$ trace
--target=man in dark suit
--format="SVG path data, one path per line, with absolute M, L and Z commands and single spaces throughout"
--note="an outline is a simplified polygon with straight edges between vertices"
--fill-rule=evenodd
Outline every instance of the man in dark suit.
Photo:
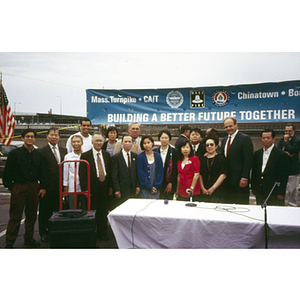
M 112 156 L 112 179 L 113 187 L 117 201 L 113 204 L 113 208 L 114 208 L 121 204 L 129 198 L 133 197 L 137 197 L 140 191 L 139 182 L 137 175 L 137 171 L 136 162 L 137 154 L 131 151 L 133 143 L 133 139 L 130 135 L 126 135 L 122 137 L 121 144 L 123 149 L 118 153 Z
M 163 181 L 162 186 L 160 192 L 160 198 L 165 199 L 171 200 L 176 191 L 177 183 L 177 174 L 178 150 L 170 145 L 170 142 L 172 138 L 171 134 L 169 130 L 163 129 L 165 130 L 160 131 L 158 135 L 158 139 L 162 145 L 158 149 L 154 150 L 160 154 L 163 162 Z
M 111 173 L 111 161 L 110 154 L 106 151 L 101 149 L 104 143 L 105 138 L 101 132 L 95 132 L 92 137 L 93 148 L 83 153 L 80 158 L 82 160 L 86 160 L 90 166 L 90 178 L 91 200 L 91 210 L 96 210 L 97 233 L 97 237 L 104 241 L 108 241 L 107 232 L 107 225 L 108 203 L 108 196 L 112 194 Z M 88 186 L 87 177 L 87 163 L 81 162 L 79 166 L 79 174 L 81 191 L 86 191 Z
M 252 178 L 251 182 L 252 186 L 252 191 L 256 198 L 257 205 L 262 205 L 270 193 L 275 183 L 278 182 L 279 186 L 277 185 L 273 191 L 267 203 L 269 205 L 284 206 L 284 199 L 289 172 L 288 167 L 288 155 L 274 146 L 275 134 L 272 130 L 265 130 L 261 136 L 261 140 L 264 147 L 254 153 L 252 171 Z
M 189 125 L 183 125 L 181 128 L 181 135 L 180 135 L 175 143 L 175 148 L 179 149 L 178 148 L 179 144 L 183 141 L 189 140 L 191 128 Z
M 206 152 L 205 144 L 204 146 L 201 142 L 201 138 L 202 134 L 201 129 L 197 128 L 192 128 L 190 134 L 190 140 L 193 148 L 194 154 L 195 155 L 200 159 L 202 157 L 203 157 Z
M 295 136 L 295 126 L 289 123 L 285 127 L 285 133 L 283 137 L 279 140 L 278 148 L 284 151 L 288 155 L 289 163 L 289 177 L 287 185 L 287 189 L 286 198 L 288 206 L 297 206 L 298 187 L 299 183 L 300 164 L 299 163 L 300 139 Z
M 59 164 L 63 161 L 64 157 L 67 153 L 67 149 L 58 145 L 60 137 L 58 129 L 53 127 L 48 130 L 47 136 L 48 144 L 38 149 L 42 155 L 44 162 L 47 176 L 46 191 L 45 197 L 40 199 L 39 214 L 38 221 L 39 219 L 39 233 L 43 242 L 47 242 L 49 234 L 48 231 L 48 219 L 52 216 L 53 212 L 59 210 L 59 186 L 61 183 L 59 180 Z
M 250 137 L 249 136 L 238 131 L 238 127 L 237 120 L 232 117 L 227 117 L 223 122 L 226 133 L 229 135 L 222 139 L 221 148 L 221 153 L 227 158 L 228 173 L 225 181 L 226 195 L 226 203 L 249 204 L 249 186 L 250 170 L 252 165 L 253 153 L 253 145 Z

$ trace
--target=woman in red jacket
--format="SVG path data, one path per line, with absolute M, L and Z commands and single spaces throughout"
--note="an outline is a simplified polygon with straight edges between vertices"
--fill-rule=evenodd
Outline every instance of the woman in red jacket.
M 178 161 L 177 165 L 178 169 L 177 184 L 177 189 L 176 194 L 178 195 L 178 199 L 188 201 L 190 200 L 190 193 L 187 193 L 186 190 L 189 189 L 193 191 L 193 201 L 200 201 L 200 188 L 199 183 L 200 163 L 199 158 L 193 154 L 191 143 L 187 140 L 182 142 L 178 146 Z

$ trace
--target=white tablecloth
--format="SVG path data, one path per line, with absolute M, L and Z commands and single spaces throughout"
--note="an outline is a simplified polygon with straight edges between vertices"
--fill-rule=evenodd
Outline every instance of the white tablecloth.
M 183 248 L 187 249 L 196 248 L 231 249 L 238 248 L 242 249 L 255 248 L 265 248 L 264 216 L 264 211 L 260 206 L 246 205 L 201 203 L 197 202 L 197 207 L 187 207 L 185 201 L 170 201 L 166 205 L 163 200 L 141 199 L 130 199 L 109 213 L 108 218 L 116 239 L 119 248 L 169 248 L 174 249 Z M 269 239 L 268 244 L 269 248 L 300 248 L 300 208 L 286 207 L 267 207 L 267 218 L 269 229 Z

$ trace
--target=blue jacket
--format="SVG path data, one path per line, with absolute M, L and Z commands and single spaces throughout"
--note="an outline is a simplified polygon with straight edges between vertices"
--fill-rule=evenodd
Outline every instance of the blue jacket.
M 146 188 L 150 190 L 153 188 L 150 184 L 150 169 L 147 158 L 145 152 L 141 152 L 137 157 L 137 168 L 138 176 L 140 183 L 140 187 L 145 189 Z M 160 154 L 154 151 L 153 150 L 155 161 L 155 168 L 156 174 L 154 183 L 154 187 L 158 190 L 160 190 L 162 185 L 163 179 L 163 163 Z

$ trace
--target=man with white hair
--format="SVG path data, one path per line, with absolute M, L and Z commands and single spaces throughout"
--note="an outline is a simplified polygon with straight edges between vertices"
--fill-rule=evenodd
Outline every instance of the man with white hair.
M 142 151 L 140 145 L 140 141 L 141 139 L 139 138 L 140 130 L 140 124 L 137 122 L 131 122 L 128 127 L 128 134 L 132 137 L 133 141 L 133 145 L 132 146 L 131 151 L 137 154 L 141 153 Z M 115 154 L 121 151 L 122 149 L 122 147 L 121 140 L 119 140 L 116 145 L 115 151 L 114 154 Z

